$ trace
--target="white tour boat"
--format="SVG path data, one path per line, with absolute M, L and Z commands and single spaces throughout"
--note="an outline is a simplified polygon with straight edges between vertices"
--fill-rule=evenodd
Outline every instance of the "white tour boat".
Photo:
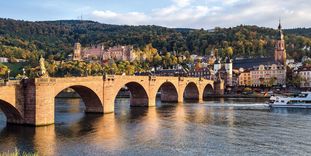
M 285 97 L 275 96 L 271 96 L 269 102 L 269 106 L 273 108 L 311 108 L 311 92 L 303 92 L 298 95 L 299 96 L 293 97 Z

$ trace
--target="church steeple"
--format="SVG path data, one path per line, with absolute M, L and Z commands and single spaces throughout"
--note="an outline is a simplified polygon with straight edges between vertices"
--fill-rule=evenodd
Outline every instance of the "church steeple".
M 282 19 L 279 19 L 279 23 L 277 36 L 277 40 L 284 40 L 284 37 L 282 29 L 281 20 Z
M 275 47 L 275 62 L 278 63 L 285 65 L 286 63 L 286 55 L 285 44 L 284 37 L 282 29 L 281 20 L 279 20 L 278 32 L 277 33 L 276 39 L 277 39 Z

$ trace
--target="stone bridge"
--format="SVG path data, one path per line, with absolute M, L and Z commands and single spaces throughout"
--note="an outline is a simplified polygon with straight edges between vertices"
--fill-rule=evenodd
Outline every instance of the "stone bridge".
M 131 92 L 130 97 L 130 106 L 155 106 L 157 93 L 161 91 L 161 101 L 170 102 L 183 102 L 183 100 L 197 100 L 202 101 L 204 97 L 215 92 L 214 89 L 214 81 L 197 78 L 185 77 L 164 77 L 142 76 L 124 76 L 108 75 L 104 76 L 55 78 L 45 78 L 27 79 L 20 81 L 11 81 L 5 84 L 0 85 L 0 107 L 6 116 L 8 123 L 19 124 L 26 124 L 36 126 L 54 124 L 55 97 L 64 89 L 71 88 L 77 92 L 81 96 L 86 108 L 85 112 L 90 113 L 113 113 L 116 96 L 121 89 L 125 87 Z M 223 86 L 219 85 L 219 90 L 223 90 Z

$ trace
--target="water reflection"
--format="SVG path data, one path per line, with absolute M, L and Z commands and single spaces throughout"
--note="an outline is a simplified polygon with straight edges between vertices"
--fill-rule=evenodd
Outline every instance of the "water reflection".
M 95 114 L 83 114 L 84 104 L 80 99 L 56 99 L 56 112 L 55 125 L 44 127 L 24 127 L 13 125 L 4 125 L 5 117 L 1 113 L 0 122 L 2 127 L 0 127 L 0 151 L 14 151 L 16 148 L 22 151 L 33 152 L 37 152 L 42 155 L 162 155 L 225 155 L 233 153 L 239 155 L 252 155 L 256 154 L 277 155 L 306 155 L 311 152 L 310 145 L 311 138 L 307 136 L 311 133 L 311 110 L 284 109 L 277 109 L 269 110 L 255 109 L 251 110 L 242 108 L 252 103 L 262 104 L 265 101 L 247 99 L 243 100 L 239 99 L 225 99 L 221 100 L 217 99 L 208 101 L 201 104 L 195 103 L 174 104 L 157 102 L 157 106 L 149 108 L 129 107 L 129 99 L 116 99 L 115 113 L 103 115 Z

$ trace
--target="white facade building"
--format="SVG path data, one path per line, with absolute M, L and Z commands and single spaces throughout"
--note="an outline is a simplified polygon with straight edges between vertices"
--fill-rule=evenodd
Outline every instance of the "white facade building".
M 282 85 L 286 84 L 286 70 L 284 66 L 283 65 L 279 65 L 273 64 L 271 65 L 261 65 L 257 67 L 254 67 L 250 72 L 252 86 L 269 85 Z

